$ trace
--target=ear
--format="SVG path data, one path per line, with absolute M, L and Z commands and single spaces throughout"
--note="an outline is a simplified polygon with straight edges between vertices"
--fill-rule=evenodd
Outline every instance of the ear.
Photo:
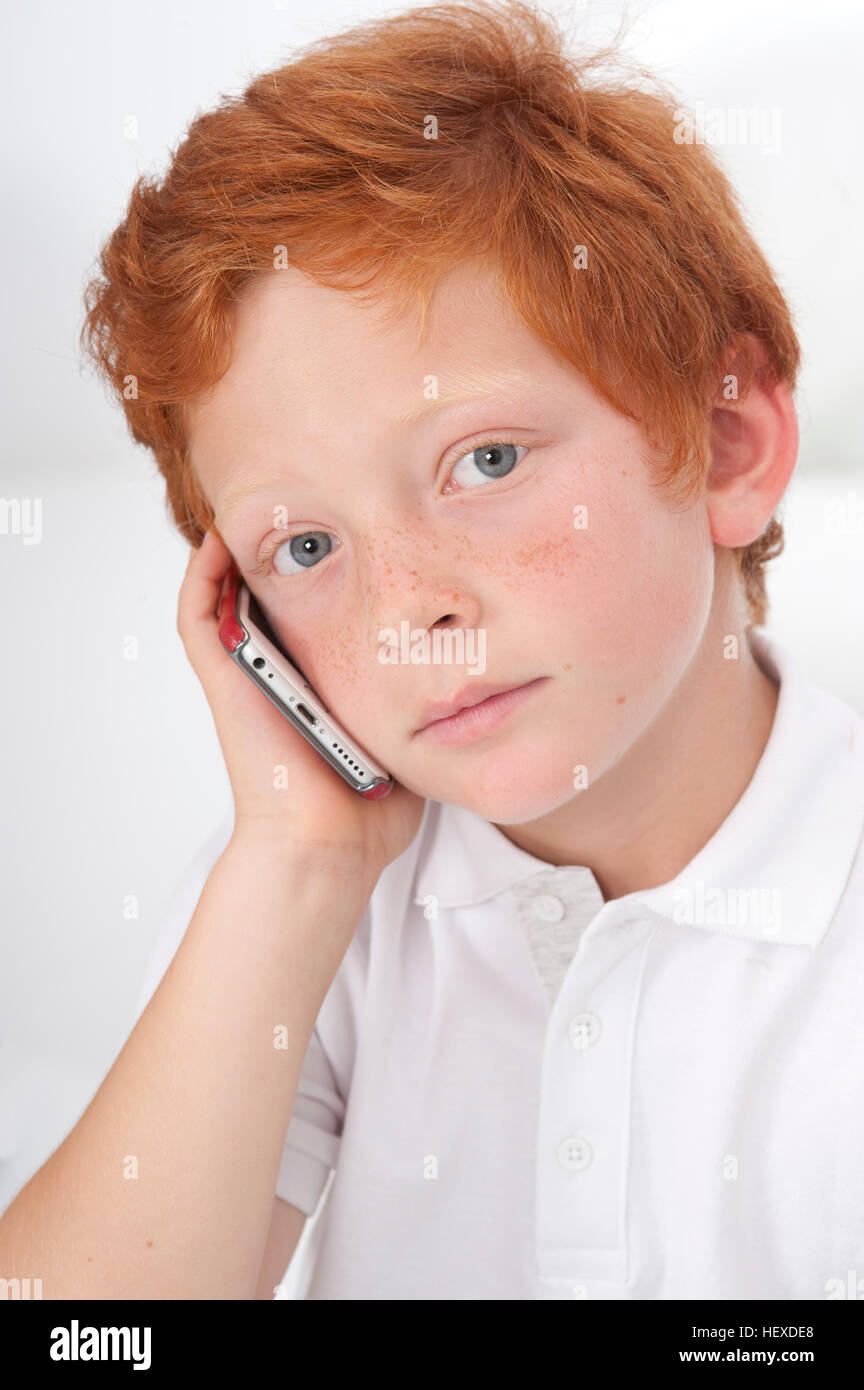
M 740 346 L 729 355 L 729 368 L 712 413 L 710 435 L 710 466 L 706 483 L 705 500 L 712 538 L 717 545 L 733 548 L 747 546 L 762 534 L 784 493 L 797 461 L 799 437 L 797 417 L 790 389 L 783 383 L 772 383 L 765 346 L 752 335 L 747 334 L 746 345 L 758 365 L 750 389 L 742 399 L 735 399 L 735 363 L 741 363 Z

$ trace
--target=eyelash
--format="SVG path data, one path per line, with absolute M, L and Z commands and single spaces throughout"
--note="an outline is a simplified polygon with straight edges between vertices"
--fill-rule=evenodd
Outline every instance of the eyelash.
M 251 568 L 251 574 L 261 577 L 267 577 L 271 572 L 271 560 L 277 550 L 298 536 L 306 534 L 306 531 L 301 531 L 278 536 L 266 550 L 256 565 Z M 466 445 L 460 445 L 461 453 L 452 460 L 452 468 L 468 454 L 484 447 L 493 447 L 500 444 L 510 444 L 530 450 L 531 446 L 516 439 L 504 439 L 480 436 L 473 441 L 469 440 Z

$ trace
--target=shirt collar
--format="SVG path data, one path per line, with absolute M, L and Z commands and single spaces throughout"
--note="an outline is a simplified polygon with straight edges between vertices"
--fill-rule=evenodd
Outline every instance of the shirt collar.
M 813 684 L 787 650 L 757 631 L 748 635 L 755 660 L 781 684 L 772 730 L 757 768 L 742 796 L 710 840 L 672 881 L 613 900 L 616 911 L 647 911 L 675 923 L 782 944 L 818 946 L 835 913 L 864 829 L 864 720 L 848 704 Z M 588 870 L 580 866 L 554 866 L 515 846 L 498 828 L 464 807 L 434 801 L 428 807 L 413 887 L 414 904 L 424 905 L 432 899 L 444 909 L 477 905 L 537 873 L 545 873 L 544 887 L 583 885 Z

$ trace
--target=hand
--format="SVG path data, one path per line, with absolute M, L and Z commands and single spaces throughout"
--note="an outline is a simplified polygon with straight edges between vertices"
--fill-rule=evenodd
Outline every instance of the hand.
M 350 788 L 229 658 L 218 636 L 217 606 L 223 578 L 234 559 L 216 531 L 208 531 L 199 549 L 193 548 L 179 595 L 177 625 L 188 658 L 201 683 L 210 706 L 232 788 L 235 807 L 234 840 L 284 846 L 286 854 L 314 858 L 335 870 L 357 872 L 372 888 L 384 867 L 409 847 L 420 825 L 425 800 L 396 782 L 388 796 L 379 801 L 368 801 Z M 276 767 L 287 767 L 287 773 L 275 787 Z

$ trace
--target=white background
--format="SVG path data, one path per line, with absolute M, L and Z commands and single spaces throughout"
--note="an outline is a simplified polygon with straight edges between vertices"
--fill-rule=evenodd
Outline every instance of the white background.
M 2 497 L 41 497 L 44 535 L 39 546 L 0 533 L 0 590 L 4 597 L 2 712 L 2 968 L 0 972 L 0 1210 L 56 1146 L 79 1117 L 133 1026 L 138 985 L 170 892 L 196 848 L 230 806 L 229 789 L 208 707 L 175 633 L 176 599 L 188 552 L 165 512 L 162 481 L 149 454 L 130 440 L 121 414 L 76 360 L 83 287 L 101 243 L 121 218 L 137 174 L 161 172 L 193 116 L 316 37 L 406 6 L 344 4 L 317 11 L 301 3 L 247 3 L 243 0 L 153 0 L 145 6 L 121 0 L 6 3 L 0 19 L 4 212 L 0 224 L 4 289 Z M 661 0 L 635 5 L 627 52 L 677 88 L 686 103 L 780 111 L 780 153 L 753 146 L 724 146 L 719 152 L 743 198 L 749 220 L 793 306 L 805 358 L 798 400 L 803 433 L 799 467 L 783 506 L 787 551 L 769 570 L 772 616 L 766 632 L 791 648 L 814 678 L 864 712 L 864 488 L 857 415 L 862 393 L 862 209 L 860 89 L 864 22 L 857 3 L 729 0 L 721 6 Z M 596 40 L 616 27 L 620 5 L 547 5 Z M 831 531 L 827 506 L 850 495 L 862 518 L 843 535 Z M 138 920 L 124 919 L 123 902 L 132 893 L 139 899 Z M 137 637 L 140 659 L 124 660 L 124 638 Z M 137 117 L 138 139 L 124 139 L 124 120 Z

